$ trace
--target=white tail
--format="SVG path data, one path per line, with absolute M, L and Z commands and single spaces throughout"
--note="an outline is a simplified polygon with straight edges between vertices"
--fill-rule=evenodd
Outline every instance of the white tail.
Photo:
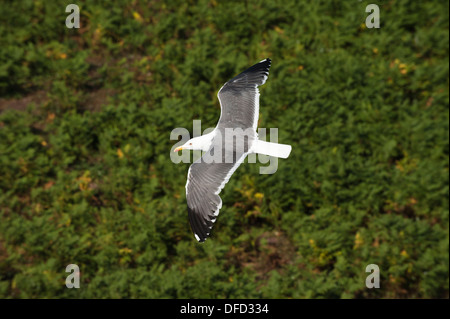
M 291 151 L 292 147 L 289 145 L 285 144 L 281 144 L 263 141 L 261 140 L 254 140 L 252 148 L 252 152 L 255 153 L 266 155 L 283 158 L 287 158 L 289 155 Z

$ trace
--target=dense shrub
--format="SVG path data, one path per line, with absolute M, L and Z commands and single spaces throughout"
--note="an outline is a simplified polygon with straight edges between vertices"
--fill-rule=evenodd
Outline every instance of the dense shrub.
M 0 297 L 29 298 L 243 298 L 449 298 L 449 186 L 449 68 L 448 1 L 380 1 L 381 29 L 368 29 L 365 25 L 367 1 L 234 1 L 164 2 L 81 1 L 81 29 L 66 29 L 65 1 L 23 1 L 0 5 Z M 225 81 L 266 56 L 273 60 L 269 81 L 261 88 L 260 128 L 279 127 L 279 141 L 294 146 L 290 158 L 278 162 L 278 171 L 272 175 L 258 175 L 260 164 L 242 164 L 221 194 L 224 204 L 210 240 L 198 245 L 189 228 L 184 188 L 188 165 L 170 162 L 170 131 L 178 126 L 192 130 L 192 119 L 201 119 L 203 128 L 214 127 L 220 113 L 217 91 Z M 81 289 L 65 288 L 65 266 L 74 263 L 81 267 Z M 378 264 L 381 276 L 381 289 L 366 289 L 367 264 Z

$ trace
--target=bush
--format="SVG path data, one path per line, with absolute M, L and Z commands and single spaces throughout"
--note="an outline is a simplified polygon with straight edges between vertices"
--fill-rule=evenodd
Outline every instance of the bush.
M 441 298 L 448 298 L 449 269 L 448 162 L 449 147 L 448 2 L 397 1 L 380 3 L 381 29 L 368 29 L 365 25 L 367 1 L 351 2 L 246 1 L 218 2 L 212 0 L 192 4 L 184 1 L 160 2 L 85 1 L 81 5 L 81 29 L 67 29 L 64 25 L 67 14 L 63 2 L 18 1 L 0 8 L 0 298 Z M 268 56 L 273 60 L 269 80 L 261 89 L 260 127 L 279 127 L 279 141 L 294 146 L 290 158 L 279 161 L 278 171 L 272 175 L 258 175 L 260 164 L 242 164 L 221 194 L 223 207 L 210 239 L 201 245 L 195 241 L 188 222 L 184 188 L 188 165 L 170 162 L 170 131 L 177 127 L 192 128 L 192 119 L 202 119 L 203 128 L 215 126 L 221 112 L 216 94 L 223 83 L 241 71 Z M 80 265 L 82 290 L 65 288 L 66 265 Z M 381 289 L 366 289 L 367 264 L 378 264 L 381 276 Z

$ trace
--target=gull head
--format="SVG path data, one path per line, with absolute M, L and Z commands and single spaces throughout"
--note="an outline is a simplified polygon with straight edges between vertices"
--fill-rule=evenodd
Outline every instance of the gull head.
M 211 132 L 211 133 L 196 137 L 193 138 L 189 140 L 184 144 L 181 146 L 174 149 L 174 152 L 177 152 L 181 150 L 201 150 L 205 152 L 208 151 L 212 143 L 212 139 L 214 138 L 214 132 Z

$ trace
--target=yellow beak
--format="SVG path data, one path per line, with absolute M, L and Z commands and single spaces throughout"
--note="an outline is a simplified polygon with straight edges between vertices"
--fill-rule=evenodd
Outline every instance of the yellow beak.
M 177 152 L 183 149 L 181 146 L 176 148 L 175 147 L 174 152 Z

